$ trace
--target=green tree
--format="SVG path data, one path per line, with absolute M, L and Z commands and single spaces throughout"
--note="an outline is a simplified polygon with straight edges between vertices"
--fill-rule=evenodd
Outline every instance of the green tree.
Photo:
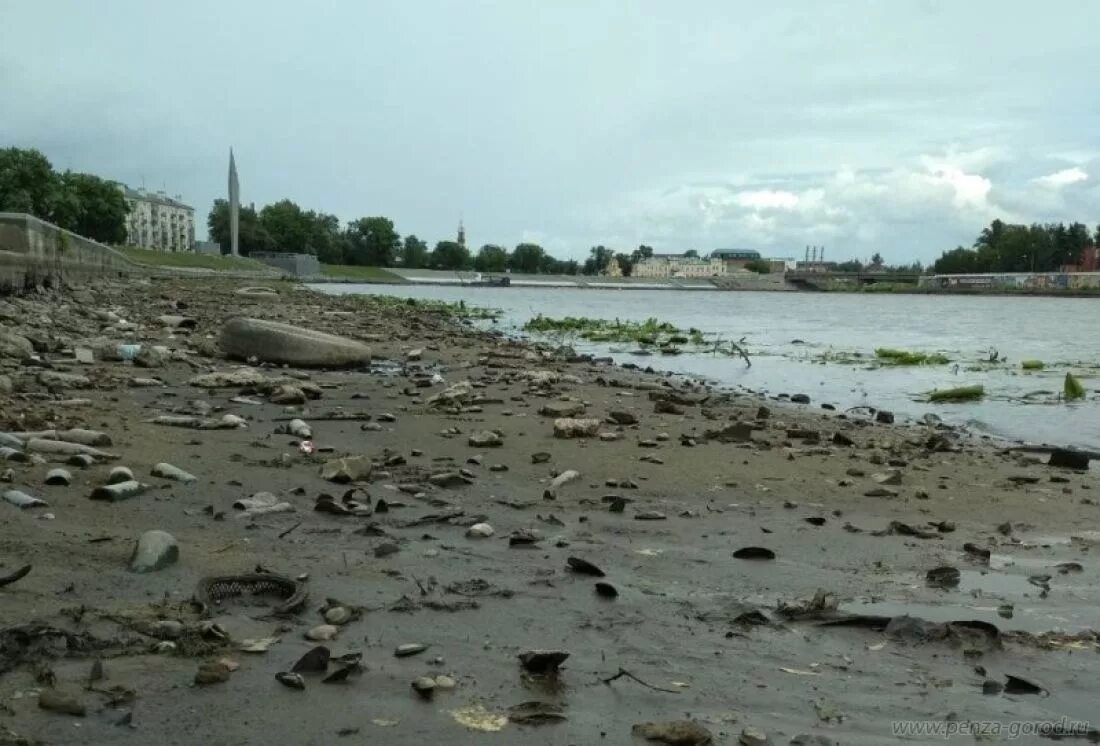
M 507 269 L 509 262 L 509 254 L 506 249 L 497 245 L 487 244 L 482 246 L 474 260 L 474 268 L 481 272 L 503 272 Z
M 315 254 L 321 262 L 328 264 L 344 264 L 348 240 L 346 236 L 341 232 L 339 219 L 334 215 L 311 211 L 304 213 L 309 223 L 308 253 Z
M 439 241 L 432 252 L 430 263 L 433 268 L 444 270 L 459 270 L 469 268 L 472 262 L 469 252 L 466 247 L 454 241 Z
M 273 241 L 275 251 L 287 253 L 310 253 L 309 241 L 312 230 L 311 220 L 297 204 L 287 198 L 265 206 L 259 211 L 259 220 L 261 225 Z
M 614 258 L 618 263 L 623 276 L 630 277 L 632 274 L 635 262 L 631 256 L 624 253 L 617 253 Z
M 652 247 L 642 243 L 634 253 L 635 261 L 653 258 L 654 251 Z
M 763 259 L 754 259 L 745 263 L 744 268 L 748 271 L 760 274 L 767 274 L 771 272 L 770 263 Z
M 392 266 L 400 246 L 400 239 L 391 220 L 384 217 L 370 217 L 352 221 L 348 226 L 347 231 L 349 255 L 346 260 L 353 264 L 384 267 Z
M 12 147 L 0 150 L 0 211 L 28 213 L 45 220 L 51 220 L 53 216 L 53 204 L 57 194 L 57 185 L 56 176 L 48 159 L 39 150 L 26 150 Z
M 55 202 L 54 217 L 57 224 L 78 234 L 103 243 L 120 244 L 127 239 L 126 218 L 129 210 L 124 197 L 117 185 L 90 174 L 67 172 L 58 178 L 60 195 Z M 63 219 L 57 219 L 61 205 L 65 205 L 67 215 Z
M 544 258 L 548 256 L 542 247 L 533 243 L 522 243 L 516 246 L 510 257 L 509 266 L 515 272 L 530 274 L 540 273 L 544 265 Z
M 239 233 L 239 250 L 242 255 L 247 256 L 255 252 L 275 251 L 275 245 L 273 240 L 260 223 L 257 212 L 253 206 L 240 206 L 238 217 Z M 211 240 L 217 242 L 221 247 L 223 254 L 230 251 L 229 205 L 225 199 L 216 199 L 207 218 L 208 232 Z
M 884 263 L 883 257 L 879 252 L 875 252 L 872 257 L 870 263 L 874 266 L 882 266 Z
M 428 244 L 411 234 L 405 237 L 401 256 L 402 260 L 401 263 L 403 267 L 411 269 L 423 268 L 427 266 L 429 259 L 429 253 Z
M 863 270 L 863 263 L 854 259 L 850 259 L 850 260 L 836 264 L 836 270 L 840 272 L 852 272 L 857 273 Z
M 615 255 L 612 250 L 601 245 L 590 248 L 590 256 L 586 259 L 582 268 L 582 273 L 586 275 L 596 275 L 606 271 L 611 259 Z
M 698 258 L 699 256 L 698 251 L 694 249 L 690 249 L 684 252 L 684 257 L 689 258 Z

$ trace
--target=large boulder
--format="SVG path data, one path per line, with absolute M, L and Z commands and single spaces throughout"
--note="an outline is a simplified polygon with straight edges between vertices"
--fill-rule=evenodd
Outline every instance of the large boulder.
M 0 328 L 0 358 L 13 358 L 18 360 L 22 360 L 31 357 L 34 352 L 32 344 L 27 338 L 8 329 Z
M 229 319 L 223 327 L 219 342 L 222 350 L 231 357 L 245 360 L 255 358 L 261 361 L 299 366 L 334 367 L 349 367 L 369 363 L 371 356 L 369 347 L 355 340 L 272 321 L 240 317 Z

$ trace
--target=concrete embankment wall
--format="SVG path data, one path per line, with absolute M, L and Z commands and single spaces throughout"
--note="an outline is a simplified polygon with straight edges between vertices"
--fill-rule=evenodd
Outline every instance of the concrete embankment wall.
M 155 267 L 135 262 L 113 248 L 76 234 L 27 214 L 0 212 L 0 295 L 18 293 L 40 286 L 59 287 L 63 284 L 73 285 L 92 279 L 116 279 L 134 276 L 191 277 L 215 276 L 255 280 L 270 280 L 280 276 L 279 271 L 231 271 L 184 267 Z
M 59 287 L 63 282 L 76 282 L 93 277 L 124 277 L 130 274 L 141 272 L 141 268 L 128 260 L 125 256 L 109 247 L 78 235 L 26 214 L 12 213 L 0 213 L 0 294 L 16 292 L 37 286 Z

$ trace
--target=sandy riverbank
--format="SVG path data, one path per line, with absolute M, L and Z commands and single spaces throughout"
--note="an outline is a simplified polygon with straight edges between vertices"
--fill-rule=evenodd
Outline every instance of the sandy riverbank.
M 2 462 L 13 487 L 50 503 L 25 510 L 0 502 L 0 574 L 31 564 L 31 574 L 0 589 L 0 724 L 27 739 L 51 743 L 292 743 L 645 744 L 631 727 L 644 721 L 694 720 L 720 744 L 750 743 L 758 730 L 778 745 L 806 733 L 837 743 L 878 744 L 892 741 L 892 721 L 1082 721 L 1094 714 L 1096 564 L 1089 547 L 1100 511 L 1095 473 L 1054 469 L 947 430 L 873 423 L 808 406 L 715 394 L 693 384 L 565 358 L 473 331 L 446 315 L 412 307 L 320 295 L 278 282 L 275 296 L 239 295 L 232 284 L 158 281 L 0 303 L 0 328 L 30 337 L 40 362 L 1 358 L 15 393 L 0 393 L 0 432 L 84 427 L 109 434 L 117 461 L 72 470 L 69 487 L 43 484 L 52 463 Z M 215 338 L 224 319 L 237 312 L 364 339 L 375 351 L 372 372 L 259 368 L 320 397 L 289 407 L 237 386 L 205 390 L 188 384 L 196 375 L 240 367 L 220 357 Z M 302 611 L 277 619 L 259 598 L 228 601 L 211 616 L 229 639 L 183 637 L 162 653 L 149 625 L 165 619 L 195 630 L 202 620 L 188 602 L 200 577 L 251 572 L 258 566 L 306 581 L 311 597 Z M 302 637 L 322 619 L 326 597 L 363 611 L 326 644 L 334 655 L 362 651 L 365 670 L 338 684 L 307 675 L 305 691 L 284 687 L 274 678 L 316 644 Z M 139 369 L 129 362 L 75 363 L 70 350 L 95 337 L 167 346 L 173 353 L 162 367 Z M 147 575 L 127 571 L 134 538 L 150 528 L 170 532 L 179 543 L 179 562 Z M 572 403 L 617 438 L 555 439 L 554 418 L 539 411 Z M 122 503 L 87 499 L 115 465 L 125 465 L 153 489 Z M 322 465 L 338 456 L 367 456 L 375 468 L 359 485 L 334 485 L 321 477 Z M 515 656 L 529 649 L 558 649 L 571 654 L 556 677 L 526 675 Z M 167 414 L 247 419 L 245 428 L 196 430 L 148 422 Z M 37 692 L 48 686 L 71 692 L 88 710 L 80 718 L 39 709 Z M 504 719 L 512 706 L 536 700 L 559 707 L 563 719 L 532 725 Z M 294 511 L 242 518 L 233 501 L 267 491 Z M 594 592 L 594 578 L 566 569 L 569 556 L 600 566 L 619 595 L 608 599 Z M 222 683 L 192 686 L 199 664 L 226 658 L 240 666 Z M 69 634 L 69 647 L 30 644 L 25 625 L 35 620 Z M 358 516 L 315 511 L 319 494 L 341 498 L 354 486 Z M 276 432 L 296 415 L 311 425 L 316 453 L 304 454 L 296 437 Z M 417 677 L 442 675 L 457 683 L 425 700 L 409 687 Z M 961 570 L 957 588 L 929 587 L 926 572 L 946 564 Z M 169 462 L 198 477 L 189 485 L 149 476 L 157 462 Z M 1007 674 L 1040 683 L 1049 696 L 1001 691 Z M 776 605 L 805 603 L 821 588 L 824 608 L 793 619 Z M 463 400 L 432 407 L 430 398 L 466 379 L 473 385 Z M 908 613 L 935 622 L 979 620 L 993 625 L 922 627 L 895 618 Z M 774 560 L 736 560 L 734 550 L 756 546 L 774 550 Z M 279 638 L 265 653 L 241 652 L 241 639 Z M 472 447 L 471 434 L 499 432 L 501 446 Z M 163 314 L 193 318 L 193 328 L 165 327 Z M 580 476 L 546 494 L 553 477 L 569 469 Z M 394 657 L 397 645 L 429 645 L 420 655 Z M 475 522 L 493 526 L 487 539 L 466 535 Z M 820 626 L 821 619 L 854 616 L 856 625 Z M 621 667 L 662 692 L 625 677 L 606 683 Z M 84 689 L 97 657 L 105 676 Z M 968 542 L 991 552 L 988 562 L 962 548 Z

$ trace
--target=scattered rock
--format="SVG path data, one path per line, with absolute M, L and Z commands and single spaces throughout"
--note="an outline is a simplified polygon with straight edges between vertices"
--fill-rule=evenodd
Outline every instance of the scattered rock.
M 595 588 L 596 594 L 604 598 L 617 598 L 619 593 L 616 587 L 609 583 L 603 581 L 595 583 Z
M 397 657 L 407 657 L 416 655 L 427 650 L 429 646 L 419 643 L 411 643 L 407 644 L 402 644 L 395 649 L 394 654 Z
M 627 411 L 617 410 L 609 412 L 609 418 L 616 424 L 624 426 L 634 425 L 638 423 L 638 418 L 632 413 Z
M 305 392 L 299 387 L 287 384 L 275 387 L 268 396 L 269 401 L 274 404 L 288 406 L 305 404 L 307 400 Z
M 134 479 L 134 474 L 130 469 L 124 466 L 118 466 L 111 469 L 106 480 L 108 485 L 116 484 L 135 480 Z
M 558 438 L 567 439 L 593 437 L 597 435 L 601 422 L 597 419 L 584 419 L 562 418 L 554 421 L 554 436 Z
M 370 348 L 355 340 L 268 320 L 238 317 L 230 320 L 223 326 L 219 341 L 220 347 L 228 356 L 243 360 L 255 359 L 260 361 L 308 367 L 313 366 L 338 368 L 369 364 L 371 357 Z
M 285 686 L 292 689 L 305 690 L 305 681 L 301 675 L 296 673 L 280 672 L 275 674 L 275 679 Z
M 339 627 L 331 624 L 322 624 L 312 628 L 305 633 L 305 638 L 312 641 L 320 642 L 334 640 L 339 633 Z
M 478 523 L 471 526 L 467 529 L 466 536 L 470 538 L 488 538 L 494 535 L 494 529 L 489 523 Z
M 179 548 L 175 538 L 167 532 L 158 530 L 151 530 L 143 533 L 136 542 L 130 559 L 129 568 L 132 572 L 145 573 L 160 570 L 178 561 L 179 555 Z
M 471 447 L 480 448 L 501 447 L 504 443 L 503 437 L 497 432 L 485 430 L 473 433 L 468 437 L 468 443 Z
M 876 487 L 864 492 L 864 496 L 869 497 L 891 498 L 899 496 L 899 491 L 884 487 Z
M 417 678 L 411 682 L 411 686 L 415 692 L 425 699 L 431 699 L 437 686 L 435 679 L 425 676 Z
M 152 476 L 179 482 L 189 483 L 197 480 L 197 477 L 171 464 L 164 462 L 156 464 L 151 471 Z
M 150 345 L 142 345 L 140 349 L 133 359 L 134 366 L 145 368 L 157 368 L 164 367 L 168 360 L 168 351 L 162 347 Z
M 200 665 L 194 677 L 194 684 L 201 686 L 210 685 L 218 683 L 223 683 L 229 680 L 230 676 L 230 667 L 221 661 L 209 661 Z
M 1090 457 L 1086 454 L 1067 449 L 1055 449 L 1051 453 L 1047 463 L 1049 466 L 1079 470 L 1089 470 Z
M 880 485 L 900 485 L 902 482 L 902 473 L 897 470 L 890 470 L 890 471 L 873 475 L 873 480 Z
M 742 731 L 739 737 L 739 746 L 769 746 L 771 742 L 765 732 L 757 728 L 751 727 L 745 727 Z
M 585 406 L 583 402 L 575 401 L 554 401 L 546 404 L 539 409 L 539 414 L 543 416 L 559 418 L 572 418 L 585 412 Z
M 45 710 L 83 718 L 86 714 L 86 708 L 83 702 L 75 695 L 49 688 L 41 691 L 38 698 L 38 706 Z
M 949 566 L 943 566 L 929 570 L 926 574 L 926 581 L 929 586 L 947 589 L 956 587 L 960 584 L 961 575 L 960 571 L 956 568 Z
M 310 650 L 297 661 L 292 668 L 292 672 L 317 673 L 326 672 L 331 655 L 330 650 L 324 646 L 317 646 Z
M 894 413 L 884 410 L 878 410 L 875 415 L 875 422 L 882 424 L 893 424 L 895 421 Z
M 671 746 L 708 746 L 713 743 L 713 736 L 707 729 L 697 723 L 687 720 L 678 720 L 663 722 L 645 722 L 634 725 L 631 732 L 636 737 Z
M 752 442 L 752 436 L 753 428 L 749 423 L 736 422 L 727 425 L 720 429 L 707 431 L 704 435 L 706 440 L 715 441 L 722 443 L 735 443 Z
M 598 577 L 605 577 L 605 573 L 596 565 L 586 560 L 576 557 L 569 557 L 567 560 L 567 565 L 569 569 L 576 573 Z
M 365 456 L 353 456 L 336 459 L 325 463 L 321 471 L 321 478 L 339 484 L 344 484 L 363 480 L 370 476 L 373 466 L 371 460 Z
M 94 488 L 89 499 L 111 502 L 120 502 L 140 495 L 149 489 L 149 485 L 133 480 L 104 485 Z
M 790 401 L 794 403 L 804 404 L 808 404 L 812 401 L 809 396 L 805 394 L 795 394 L 790 397 Z

